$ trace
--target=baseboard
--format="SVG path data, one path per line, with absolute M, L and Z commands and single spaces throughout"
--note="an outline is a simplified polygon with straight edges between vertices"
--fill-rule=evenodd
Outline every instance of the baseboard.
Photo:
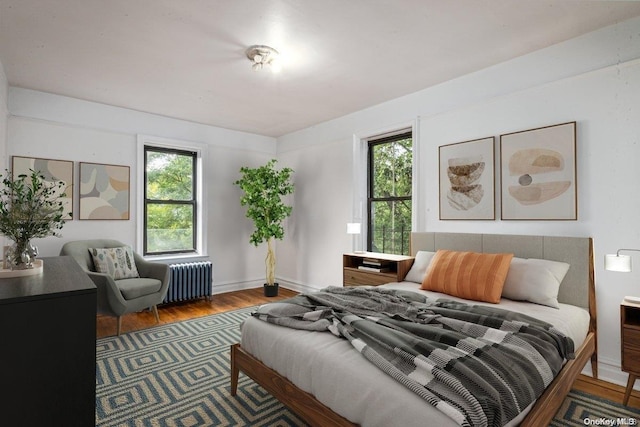
M 628 377 L 628 373 L 622 371 L 620 365 L 615 361 L 607 359 L 599 358 L 598 363 L 598 379 L 604 381 L 626 387 Z M 582 372 L 583 375 L 591 377 L 592 376 L 590 363 L 587 364 Z M 636 382 L 634 386 L 634 390 L 640 390 L 640 382 Z
M 230 292 L 249 289 L 257 288 L 262 287 L 264 283 L 264 279 L 259 280 L 244 282 L 238 282 L 218 283 L 214 283 L 212 289 L 212 293 L 213 295 Z
M 301 293 L 307 293 L 317 291 L 320 289 L 313 287 L 297 282 L 292 281 L 286 279 L 278 278 L 278 281 L 281 287 L 282 287 Z
M 212 289 L 212 295 L 223 293 L 257 288 L 261 288 L 265 282 L 264 279 L 257 279 L 252 281 L 240 282 L 214 283 Z M 301 283 L 279 278 L 275 279 L 279 284 L 279 286 L 288 289 L 301 293 L 306 293 L 316 291 L 319 289 Z

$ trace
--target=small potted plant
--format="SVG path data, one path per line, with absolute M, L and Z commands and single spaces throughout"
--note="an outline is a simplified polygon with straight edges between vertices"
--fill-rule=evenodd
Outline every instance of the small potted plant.
M 21 270 L 33 268 L 33 262 L 38 250 L 30 244 L 32 239 L 50 236 L 60 236 L 56 231 L 61 230 L 65 222 L 63 218 L 64 207 L 59 198 L 66 195 L 61 191 L 65 184 L 61 181 L 53 184 L 46 183 L 43 175 L 39 172 L 31 170 L 31 175 L 22 174 L 12 180 L 11 174 L 8 170 L 2 180 L 2 187 L 0 191 L 0 234 L 12 240 L 14 244 L 5 255 L 5 262 L 10 269 Z
M 262 243 L 267 242 L 267 254 L 265 259 L 266 271 L 266 282 L 264 286 L 264 296 L 276 296 L 278 292 L 278 285 L 275 281 L 276 260 L 273 245 L 273 239 L 282 239 L 284 235 L 284 229 L 281 223 L 292 213 L 292 207 L 287 205 L 283 202 L 282 197 L 293 193 L 294 187 L 290 180 L 293 172 L 292 168 L 283 168 L 279 171 L 275 169 L 276 160 L 272 159 L 266 165 L 256 168 L 241 167 L 240 172 L 243 177 L 233 183 L 243 190 L 244 194 L 240 200 L 241 206 L 247 206 L 246 216 L 254 222 L 255 229 L 250 238 L 250 242 L 256 246 Z

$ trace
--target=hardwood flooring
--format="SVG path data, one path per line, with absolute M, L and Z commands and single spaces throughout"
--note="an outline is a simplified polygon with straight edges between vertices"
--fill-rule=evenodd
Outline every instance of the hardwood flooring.
M 202 299 L 188 302 L 168 304 L 158 307 L 161 324 L 165 324 L 251 306 L 284 299 L 294 296 L 297 292 L 280 287 L 278 297 L 264 297 L 262 288 L 251 289 L 214 295 L 209 301 Z M 617 402 L 622 402 L 624 394 L 624 387 L 600 380 L 596 380 L 588 376 L 580 375 L 574 384 L 574 389 L 599 396 L 603 398 Z M 123 316 L 122 325 L 122 332 L 146 328 L 157 325 L 154 315 L 150 310 L 138 313 L 134 313 Z M 116 318 L 105 316 L 97 316 L 97 338 L 115 335 L 116 331 Z M 640 395 L 639 391 L 633 391 L 628 404 L 635 408 L 640 408 Z
M 594 379 L 588 376 L 580 375 L 576 380 L 573 386 L 573 389 L 578 390 L 604 398 L 615 402 L 622 403 L 625 391 L 625 387 L 615 384 L 600 380 Z M 629 407 L 640 408 L 640 392 L 634 390 L 631 394 L 628 404 Z
M 168 304 L 157 307 L 160 319 L 160 324 L 164 324 L 230 311 L 241 308 L 248 307 L 288 298 L 295 296 L 297 292 L 280 287 L 278 297 L 264 297 L 262 288 L 244 290 L 225 293 L 212 296 L 211 300 L 201 299 L 185 302 Z M 142 329 L 157 325 L 153 311 L 146 311 L 128 314 L 122 317 L 122 333 L 133 330 Z M 116 335 L 117 321 L 115 317 L 98 315 L 97 320 L 97 338 Z

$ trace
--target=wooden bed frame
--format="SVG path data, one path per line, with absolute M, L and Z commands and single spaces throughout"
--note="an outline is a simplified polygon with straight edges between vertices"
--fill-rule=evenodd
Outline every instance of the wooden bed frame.
M 587 309 L 590 314 L 590 322 L 589 331 L 581 347 L 576 351 L 574 359 L 569 360 L 540 397 L 519 426 L 533 426 L 548 425 L 555 415 L 571 388 L 575 380 L 584 368 L 587 362 L 591 361 L 592 376 L 597 379 L 597 335 L 595 283 L 593 257 L 593 243 L 591 238 L 558 237 L 552 236 L 531 236 L 449 233 L 425 233 L 412 233 L 411 247 L 413 256 L 419 250 L 427 250 L 434 251 L 438 249 L 463 250 L 492 253 L 503 252 L 514 253 L 516 257 L 548 259 L 567 262 L 572 266 L 562 284 L 558 298 L 560 302 L 576 305 Z M 231 395 L 236 396 L 239 372 L 243 372 L 270 393 L 311 426 L 351 426 L 355 425 L 320 402 L 312 395 L 300 389 L 286 378 L 247 352 L 238 344 L 231 345 Z

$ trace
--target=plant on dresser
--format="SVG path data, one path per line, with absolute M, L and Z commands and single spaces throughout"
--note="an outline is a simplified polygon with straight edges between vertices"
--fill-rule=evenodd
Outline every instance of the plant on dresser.
M 9 268 L 20 270 L 33 268 L 32 263 L 38 251 L 31 244 L 31 239 L 52 236 L 59 236 L 58 231 L 65 225 L 64 214 L 64 208 L 60 198 L 65 196 L 62 190 L 65 186 L 64 182 L 60 181 L 53 185 L 49 185 L 45 182 L 45 178 L 40 172 L 32 170 L 30 175 L 22 174 L 15 178 L 11 179 L 11 172 L 7 171 L 2 180 L 2 188 L 0 188 L 0 233 L 15 242 L 6 255 Z

